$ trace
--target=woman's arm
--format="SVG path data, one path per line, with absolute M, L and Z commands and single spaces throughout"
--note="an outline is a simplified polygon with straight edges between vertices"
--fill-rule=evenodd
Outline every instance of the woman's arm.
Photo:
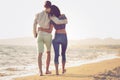
M 62 20 L 58 19 L 58 18 L 54 16 L 49 18 L 55 23 L 58 24 L 67 24 L 68 22 L 66 18 Z
M 51 33 L 53 29 L 53 25 L 51 24 L 49 29 L 45 29 L 41 27 L 38 28 L 38 30 L 46 32 Z

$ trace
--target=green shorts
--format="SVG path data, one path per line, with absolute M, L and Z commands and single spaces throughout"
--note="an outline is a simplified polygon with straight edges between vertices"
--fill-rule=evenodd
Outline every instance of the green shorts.
M 37 43 L 38 47 L 38 53 L 43 53 L 44 51 L 44 44 L 45 44 L 47 51 L 51 51 L 51 47 L 52 39 L 52 34 L 50 33 L 45 33 L 47 32 L 43 33 L 38 33 Z

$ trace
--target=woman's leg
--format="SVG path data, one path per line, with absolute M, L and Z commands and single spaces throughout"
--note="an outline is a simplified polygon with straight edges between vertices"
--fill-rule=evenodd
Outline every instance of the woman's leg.
M 56 75 L 59 75 L 58 69 L 59 59 L 58 60 L 59 56 L 59 43 L 54 40 L 52 41 L 55 54 L 54 60 L 56 72 Z
M 65 38 L 61 45 L 63 46 L 61 46 L 62 48 L 62 54 L 61 52 L 62 58 L 62 73 L 65 73 L 66 72 L 65 67 L 66 59 L 66 55 L 67 43 L 67 37 L 65 37 Z
M 66 44 L 62 44 L 62 73 L 65 73 L 66 72 L 65 68 L 66 58 L 66 51 L 67 45 Z

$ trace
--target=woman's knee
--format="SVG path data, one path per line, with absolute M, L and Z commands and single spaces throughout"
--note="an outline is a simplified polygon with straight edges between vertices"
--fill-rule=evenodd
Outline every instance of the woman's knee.
M 59 55 L 56 54 L 55 57 L 54 61 L 56 65 L 57 64 L 59 63 Z
M 58 58 L 55 58 L 54 61 L 55 64 L 59 64 L 59 62 Z
M 55 42 L 55 40 L 52 40 L 53 45 Z

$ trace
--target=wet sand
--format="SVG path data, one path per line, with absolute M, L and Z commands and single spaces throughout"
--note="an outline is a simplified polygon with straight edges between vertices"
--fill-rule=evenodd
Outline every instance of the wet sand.
M 99 62 L 94 63 L 86 64 L 80 66 L 67 68 L 67 72 L 64 74 L 59 74 L 61 75 L 57 76 L 55 75 L 55 71 L 53 71 L 51 75 L 48 75 L 40 76 L 37 74 L 29 76 L 21 77 L 13 79 L 15 80 L 111 80 L 109 79 L 110 77 L 110 76 L 115 78 L 113 80 L 119 80 L 120 78 L 119 76 L 113 76 L 114 75 L 118 75 L 119 75 L 120 71 L 119 73 L 120 69 L 119 71 L 120 67 L 119 69 L 120 65 L 120 58 L 116 58 L 116 59 L 107 60 Z M 110 72 L 110 71 L 114 73 L 111 74 L 114 74 L 111 76 L 110 74 L 109 76 Z M 116 69 L 118 72 L 115 72 Z M 100 76 L 102 75 L 103 77 Z M 107 79 L 102 79 L 105 78 Z M 59 72 L 61 73 L 61 71 Z M 74 66 L 74 63 L 73 64 Z M 112 80 L 112 77 L 111 79 Z

